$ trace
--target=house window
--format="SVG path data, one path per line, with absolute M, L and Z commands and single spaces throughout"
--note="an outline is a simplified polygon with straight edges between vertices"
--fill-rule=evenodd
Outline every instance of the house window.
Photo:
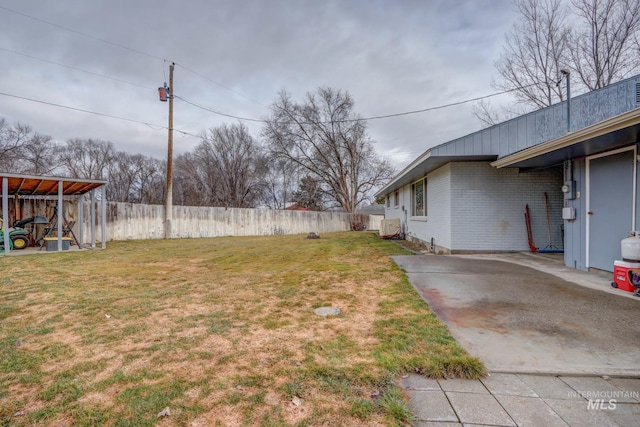
M 397 207 L 398 207 L 400 202 L 399 199 L 399 190 L 396 190 L 394 193 L 394 206 Z
M 389 208 L 390 208 L 391 204 L 391 195 L 388 194 L 386 197 L 386 207 Z
M 412 184 L 412 216 L 420 216 L 427 217 L 427 180 L 428 179 L 424 178 Z

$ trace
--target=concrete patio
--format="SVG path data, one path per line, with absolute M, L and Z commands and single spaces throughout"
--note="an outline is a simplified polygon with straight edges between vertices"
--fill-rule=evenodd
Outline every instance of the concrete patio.
M 414 427 L 478 425 L 505 426 L 623 426 L 640 425 L 640 346 L 640 331 L 635 325 L 640 299 L 627 292 L 610 287 L 611 274 L 604 272 L 587 273 L 565 267 L 557 255 L 535 255 L 523 253 L 446 256 L 424 255 L 394 257 L 395 261 L 407 274 L 412 284 L 465 349 L 482 360 L 490 374 L 481 380 L 448 379 L 442 380 L 429 379 L 413 374 L 403 378 L 400 385 L 407 391 L 415 417 Z

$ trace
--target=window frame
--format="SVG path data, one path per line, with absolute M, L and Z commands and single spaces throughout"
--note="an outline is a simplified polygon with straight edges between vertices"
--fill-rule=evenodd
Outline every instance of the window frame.
M 394 206 L 395 208 L 399 208 L 400 202 L 399 190 L 395 190 L 394 195 Z
M 411 216 L 415 218 L 428 218 L 428 193 L 427 189 L 428 181 L 426 176 L 414 182 L 411 185 Z M 421 213 L 418 209 L 416 190 L 418 184 L 422 184 L 422 206 Z

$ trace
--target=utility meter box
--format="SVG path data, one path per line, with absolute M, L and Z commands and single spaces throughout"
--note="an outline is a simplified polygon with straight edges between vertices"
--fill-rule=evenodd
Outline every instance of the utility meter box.
M 572 200 L 576 199 L 576 182 L 573 180 L 568 180 L 570 181 L 565 181 L 561 189 L 564 194 L 564 199 L 567 200 Z
M 575 220 L 576 216 L 576 212 L 575 208 L 571 207 L 564 207 L 562 211 L 562 218 L 565 220 Z

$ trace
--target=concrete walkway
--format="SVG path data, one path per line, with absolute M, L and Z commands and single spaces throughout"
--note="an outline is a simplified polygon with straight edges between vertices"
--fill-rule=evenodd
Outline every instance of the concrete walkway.
M 572 426 L 589 427 L 620 426 L 627 427 L 640 425 L 640 379 L 598 377 L 554 376 L 497 373 L 480 380 L 449 379 L 445 380 L 432 380 L 413 374 L 403 378 L 401 384 L 410 396 L 410 404 L 416 418 L 412 426 L 419 427 L 480 426 Z
M 640 299 L 627 292 L 611 288 L 607 279 L 597 277 L 601 290 L 582 285 L 589 274 L 568 269 L 550 261 L 555 274 L 535 269 L 532 261 L 527 266 L 499 259 L 487 259 L 456 256 L 416 255 L 393 257 L 394 261 L 405 271 L 411 283 L 459 343 L 471 354 L 480 358 L 490 372 L 580 375 L 640 376 L 640 329 L 636 323 L 640 307 Z M 557 273 L 564 269 L 567 275 L 563 279 Z
M 473 354 L 480 357 L 491 372 L 486 378 L 478 380 L 432 380 L 413 374 L 402 379 L 401 386 L 407 391 L 416 419 L 412 426 L 640 426 L 640 349 L 635 318 L 640 306 L 640 299 L 610 286 L 611 275 L 607 273 L 587 273 L 564 267 L 561 259 L 523 253 L 518 254 L 394 257 L 419 293 L 448 327 L 461 345 Z

